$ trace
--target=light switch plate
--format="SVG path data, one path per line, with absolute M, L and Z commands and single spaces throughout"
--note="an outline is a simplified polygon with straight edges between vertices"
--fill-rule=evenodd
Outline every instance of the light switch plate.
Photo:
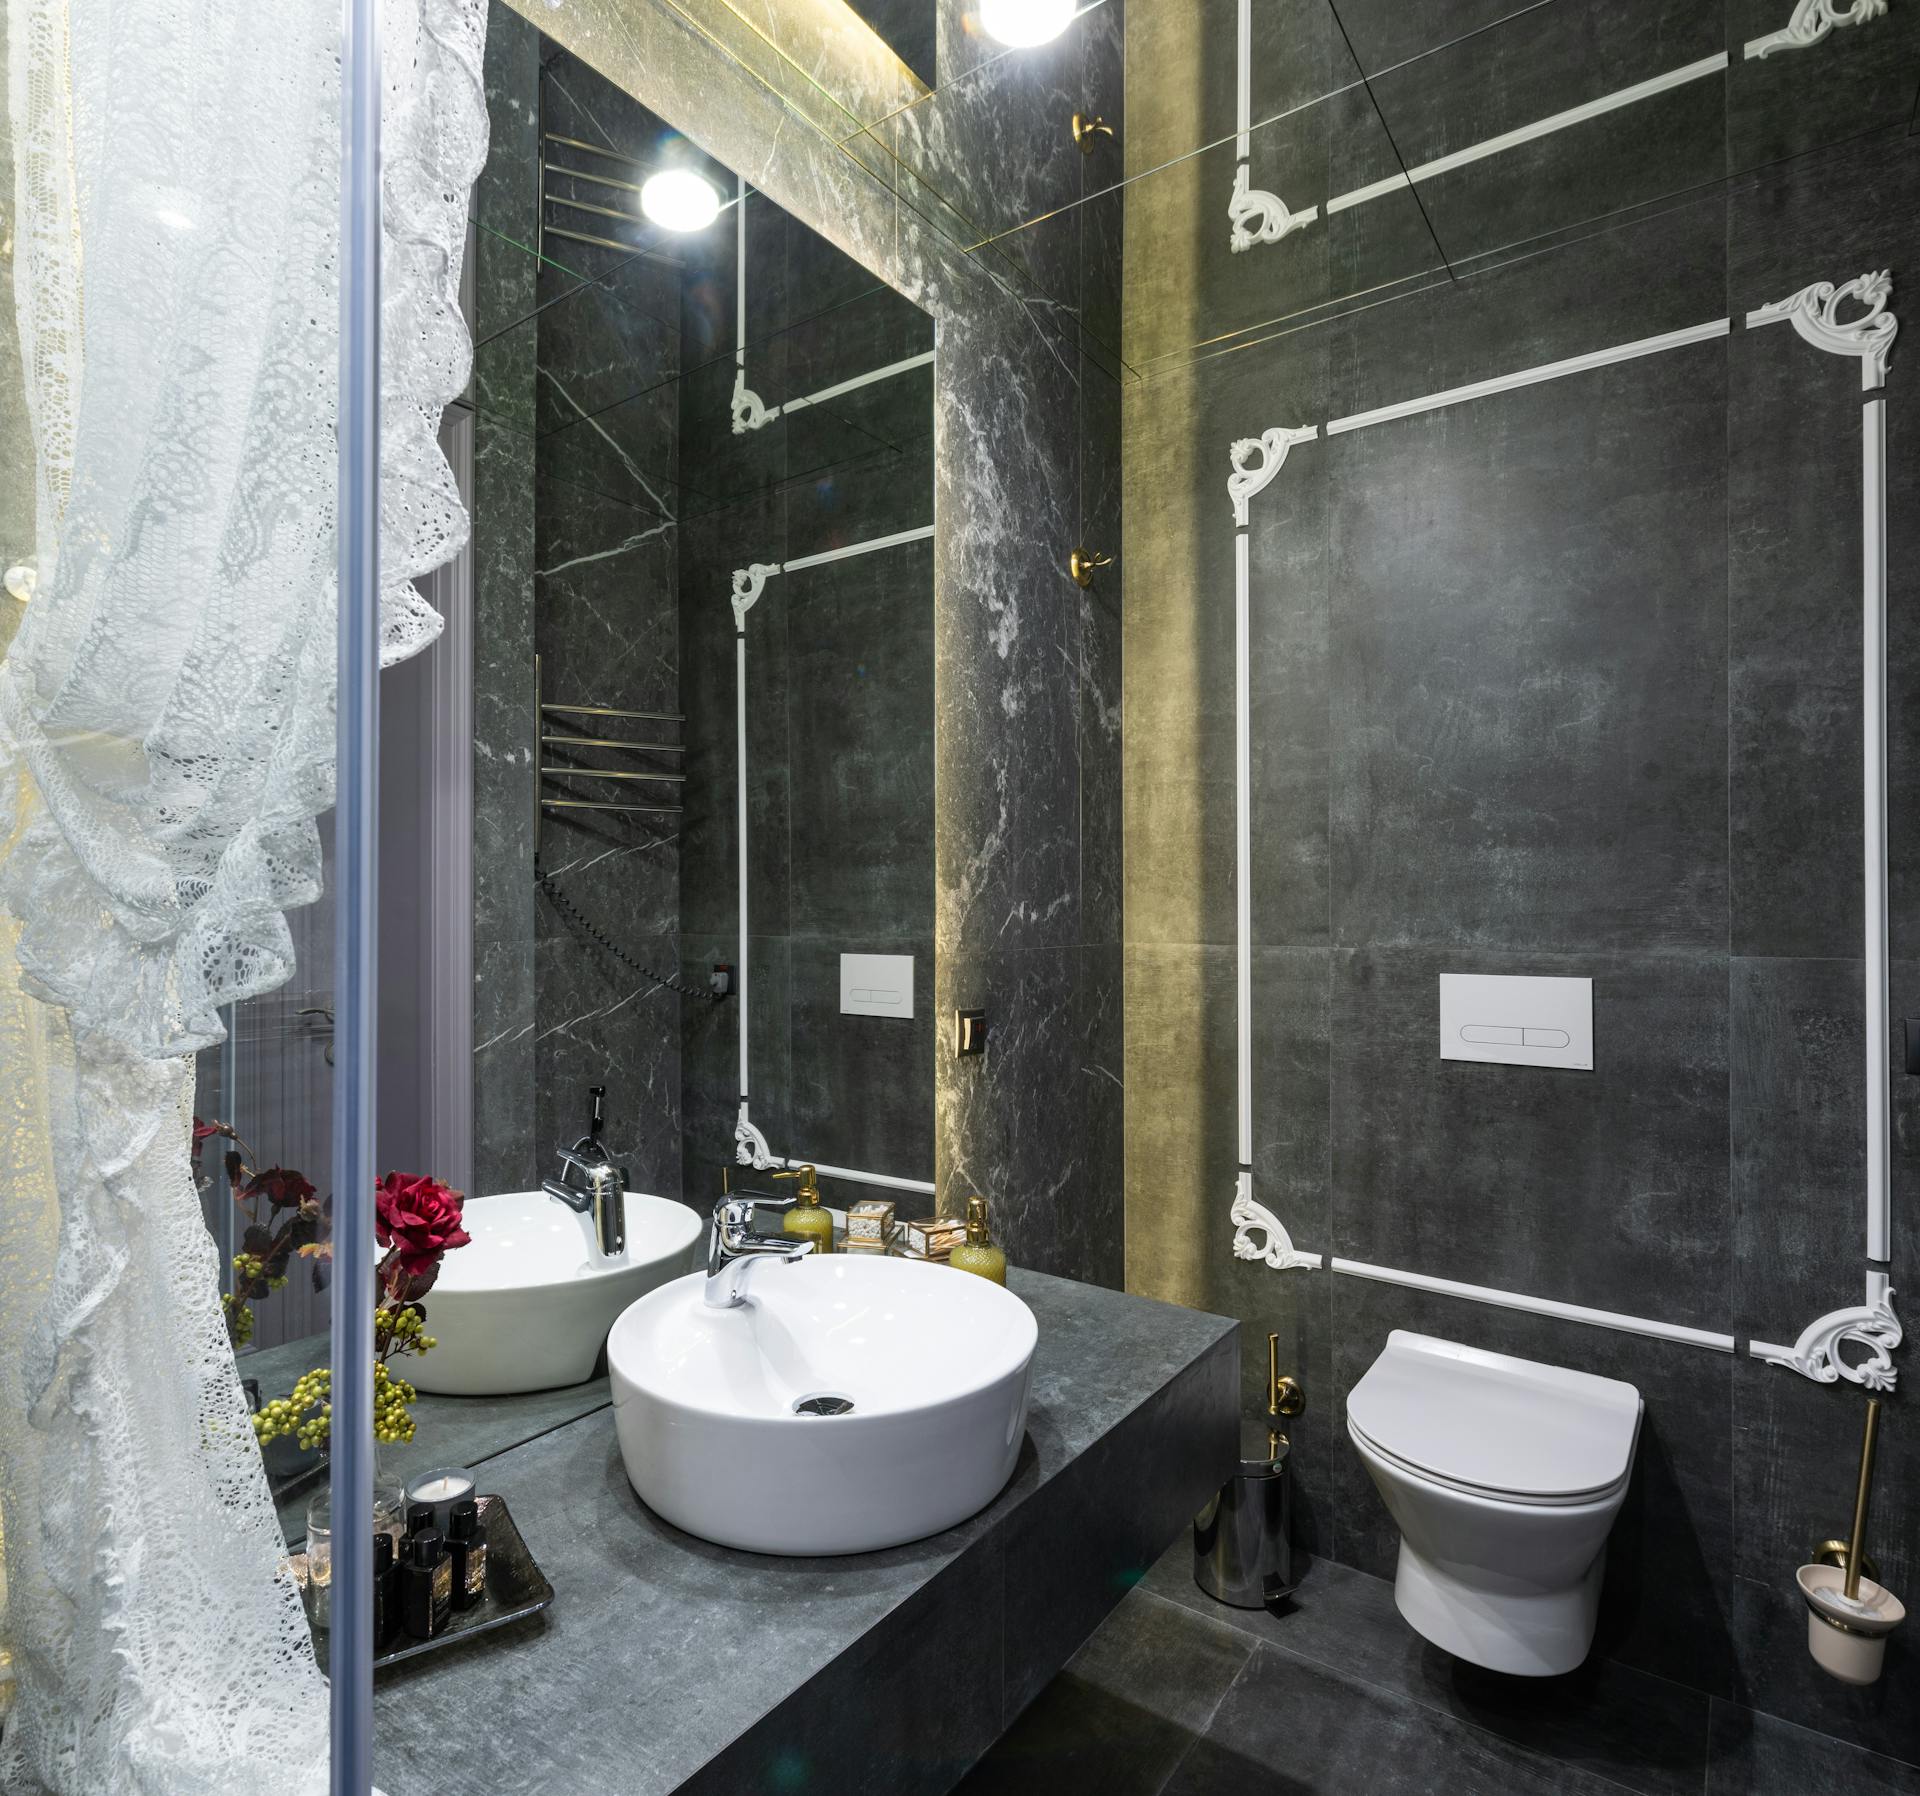
M 1592 985 L 1591 978 L 1441 974 L 1440 983 L 1440 1048 L 1441 1058 L 1591 1071 L 1593 1064 Z
M 914 959 L 913 955 L 845 954 L 840 955 L 840 1009 L 842 1014 L 910 1019 L 914 1013 Z

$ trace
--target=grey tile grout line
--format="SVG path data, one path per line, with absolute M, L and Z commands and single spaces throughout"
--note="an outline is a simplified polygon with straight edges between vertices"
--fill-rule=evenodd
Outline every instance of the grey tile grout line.
M 1346 1665 L 1333 1659 L 1320 1657 L 1297 1646 L 1292 1646 L 1266 1637 L 1255 1628 L 1240 1621 L 1237 1617 L 1251 1612 L 1231 1609 L 1229 1605 L 1219 1605 L 1230 1612 L 1217 1618 L 1220 1623 L 1253 1642 L 1256 1646 L 1266 1646 L 1297 1662 L 1329 1671 L 1428 1712 L 1442 1715 L 1503 1739 L 1492 1729 L 1408 1691 L 1395 1688 L 1354 1671 Z M 1748 1709 L 1751 1713 L 1764 1714 L 1769 1712 L 1752 1709 L 1750 1705 L 1737 1704 L 1667 1676 L 1616 1660 L 1602 1659 L 1603 1664 L 1611 1665 L 1636 1677 L 1658 1682 L 1670 1689 L 1698 1699 L 1708 1707 L 1708 1720 L 1710 1725 L 1712 1703 L 1718 1701 L 1728 1702 L 1729 1706 Z M 1185 1613 L 1205 1619 L 1214 1619 L 1209 1611 L 1191 1607 L 1171 1597 L 1162 1596 L 1157 1592 L 1147 1591 L 1143 1593 Z M 1389 1582 L 1323 1556 L 1317 1563 L 1336 1564 L 1340 1570 L 1381 1583 Z M 1790 1718 L 1768 1716 L 1785 1722 Z M 1894 1763 L 1905 1765 L 1905 1761 L 1895 1759 Z M 1818 1735 L 1825 1740 L 1836 1736 Z M 1810 1732 L 1818 1734 L 1820 1730 L 1806 1729 Z
M 1647 1791 L 1595 1770 L 1589 1765 L 1517 1742 L 1480 1722 L 1449 1709 L 1440 1708 L 1404 1691 L 1377 1683 L 1349 1669 L 1280 1645 L 1230 1621 L 1221 1622 L 1250 1643 L 1251 1651 L 1212 1709 L 1201 1731 L 1196 1733 L 1154 1795 L 1165 1791 L 1197 1743 L 1206 1737 L 1225 1702 L 1244 1679 L 1264 1648 L 1287 1661 L 1328 1673 L 1375 1692 L 1392 1702 L 1442 1718 L 1472 1733 L 1504 1744 L 1545 1769 L 1568 1769 L 1632 1796 L 1647 1796 Z M 1206 1615 L 1149 1590 L 1141 1593 L 1181 1613 L 1207 1619 Z M 1713 1698 L 1693 1691 L 1710 1704 Z
M 1187 1743 L 1150 1796 L 1161 1796 L 1172 1783 L 1198 1744 L 1209 1736 L 1215 1721 L 1228 1698 L 1244 1678 L 1255 1660 L 1260 1642 L 1252 1638 L 1249 1647 L 1234 1675 L 1227 1683 L 1213 1703 L 1199 1729 L 1191 1732 Z M 1143 1590 L 1139 1593 L 1178 1613 L 1199 1614 L 1152 1592 Z M 1251 1638 L 1233 1629 L 1242 1638 Z

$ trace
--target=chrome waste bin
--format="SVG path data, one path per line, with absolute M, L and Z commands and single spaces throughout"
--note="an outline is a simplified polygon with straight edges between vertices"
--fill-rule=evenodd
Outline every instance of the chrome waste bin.
M 1241 1608 L 1264 1608 L 1291 1593 L 1297 1585 L 1290 1536 L 1291 1507 L 1290 1444 L 1265 1418 L 1243 1421 L 1239 1467 L 1194 1522 L 1194 1574 L 1197 1585 L 1216 1600 Z

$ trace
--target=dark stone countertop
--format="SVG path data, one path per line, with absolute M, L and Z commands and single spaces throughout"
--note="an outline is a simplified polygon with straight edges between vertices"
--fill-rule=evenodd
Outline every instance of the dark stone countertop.
M 791 1559 L 734 1552 L 675 1531 L 642 1506 L 624 1475 L 609 1407 L 549 1429 L 488 1461 L 481 1489 L 501 1496 L 557 1595 L 545 1617 L 382 1671 L 376 1684 L 375 1779 L 390 1796 L 463 1796 L 509 1790 L 524 1796 L 656 1796 L 679 1787 L 977 1547 L 1054 1521 L 1043 1496 L 1084 1453 L 1151 1405 L 1167 1449 L 1137 1457 L 1184 1460 L 1186 1486 L 1210 1491 L 1218 1476 L 1207 1452 L 1189 1453 L 1173 1412 L 1192 1406 L 1153 1400 L 1200 1368 L 1209 1394 L 1217 1384 L 1221 1465 L 1231 1460 L 1231 1414 L 1238 1374 L 1230 1320 L 1018 1269 L 1008 1283 L 1033 1309 L 1040 1327 L 1026 1444 L 1010 1484 L 987 1510 L 944 1534 L 884 1552 L 840 1558 Z M 970 1577 L 944 1579 L 938 1605 L 957 1640 L 999 1660 L 1002 1564 L 995 1559 L 978 1627 L 961 1614 Z M 876 1688 L 871 1674 L 832 1698 L 854 1747 L 879 1706 L 940 1708 L 940 1691 Z M 1168 1515 L 1190 1515 L 1198 1504 L 1181 1488 Z M 1127 1501 L 1101 1471 L 1102 1501 Z M 921 1629 L 929 1602 L 911 1612 Z

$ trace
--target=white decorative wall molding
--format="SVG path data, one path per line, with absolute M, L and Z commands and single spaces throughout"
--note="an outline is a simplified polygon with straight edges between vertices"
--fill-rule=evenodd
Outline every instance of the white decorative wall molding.
M 1454 151 L 1358 189 L 1328 198 L 1326 208 L 1328 216 L 1403 190 L 1483 160 L 1725 71 L 1730 60 L 1724 51 Z
M 1865 1005 L 1863 1048 L 1865 1084 L 1865 1254 L 1868 1261 L 1865 1304 L 1834 1310 L 1806 1326 L 1791 1349 L 1754 1340 L 1750 1354 L 1824 1384 L 1844 1380 L 1887 1391 L 1897 1382 L 1890 1355 L 1903 1339 L 1884 1266 L 1891 1258 L 1891 1047 L 1889 966 L 1887 788 L 1887 472 L 1885 379 L 1898 319 L 1888 310 L 1892 289 L 1890 272 L 1882 269 L 1841 284 L 1819 282 L 1747 314 L 1749 329 L 1787 321 L 1803 341 L 1824 352 L 1859 359 L 1862 390 L 1875 398 L 1862 405 L 1862 893 Z M 1829 24 L 1862 22 L 1884 10 L 1883 0 L 1861 0 L 1850 18 L 1833 17 Z M 1849 1341 L 1866 1348 L 1866 1358 L 1851 1363 L 1840 1350 Z M 1848 303 L 1862 310 L 1843 321 L 1840 310 Z
M 1251 1172 L 1242 1169 L 1236 1177 L 1236 1193 L 1229 1217 L 1235 1227 L 1233 1251 L 1237 1258 L 1261 1262 L 1276 1270 L 1296 1269 L 1313 1270 L 1320 1267 L 1320 1255 L 1296 1249 L 1288 1232 L 1276 1216 L 1251 1196 Z
M 1229 202 L 1230 252 L 1240 254 L 1258 245 L 1274 243 L 1311 224 L 1319 215 L 1318 205 L 1294 213 L 1274 192 L 1252 188 L 1251 150 L 1251 0 L 1239 0 L 1237 15 L 1236 73 L 1236 167 Z
M 1884 269 L 1839 285 L 1822 281 L 1746 314 L 1748 329 L 1789 322 L 1803 340 L 1825 352 L 1857 358 L 1869 402 L 1862 406 L 1863 660 L 1863 880 L 1867 1006 L 1864 1047 L 1867 1079 L 1866 1302 L 1836 1310 L 1811 1323 L 1792 1346 L 1749 1340 L 1747 1353 L 1822 1383 L 1852 1382 L 1882 1392 L 1898 1382 L 1892 1355 L 1903 1340 L 1885 1267 L 1891 1256 L 1890 994 L 1888 989 L 1886 689 L 1887 496 L 1885 376 L 1898 325 L 1889 307 L 1893 283 Z M 1249 503 L 1275 479 L 1291 448 L 1320 434 L 1310 426 L 1274 429 L 1231 443 L 1228 489 L 1234 512 L 1236 571 L 1235 640 L 1238 1169 L 1232 1210 L 1235 1256 L 1281 1269 L 1318 1266 L 1320 1257 L 1297 1250 L 1279 1219 L 1252 1197 L 1251 911 L 1250 564 Z M 1723 318 L 1331 420 L 1324 427 L 1330 437 L 1729 335 L 1732 322 Z M 1324 1261 L 1335 1272 L 1724 1352 L 1738 1349 L 1735 1335 L 1335 1257 Z M 1849 1345 L 1865 1351 L 1855 1360 L 1843 1351 Z
M 1831 282 L 1814 283 L 1783 300 L 1758 308 L 1746 316 L 1749 329 L 1776 322 L 1788 321 L 1803 340 L 1825 352 L 1860 358 L 1863 390 L 1871 390 L 1885 383 L 1888 359 L 1898 327 L 1897 318 L 1886 309 L 1893 289 L 1889 270 L 1864 274 L 1839 286 Z M 1858 316 L 1842 321 L 1837 314 L 1849 299 L 1865 309 Z
M 765 1136 L 750 1119 L 748 1100 L 743 1097 L 740 1101 L 735 1131 L 736 1163 L 758 1170 L 767 1170 L 785 1163 L 773 1155 Z
M 759 430 L 780 416 L 783 408 L 776 406 L 769 409 L 757 394 L 747 386 L 743 347 L 740 351 L 731 401 L 732 431 L 737 435 Z
M 1266 488 L 1277 475 L 1294 445 L 1316 439 L 1320 433 L 1317 425 L 1294 429 L 1277 427 L 1266 430 L 1260 437 L 1240 439 L 1233 442 L 1230 449 L 1231 470 L 1227 482 L 1236 528 L 1247 528 L 1249 500 Z
M 1868 1274 L 1866 1301 L 1861 1305 L 1840 1309 L 1819 1318 L 1805 1328 L 1791 1348 L 1754 1340 L 1749 1346 L 1751 1356 L 1796 1372 L 1813 1381 L 1828 1384 L 1846 1380 L 1876 1392 L 1892 1391 L 1899 1375 L 1891 1360 L 1892 1351 L 1900 1346 L 1904 1334 L 1893 1308 L 1893 1294 L 1885 1274 Z M 1841 1352 L 1842 1344 L 1851 1342 L 1866 1349 L 1865 1357 L 1851 1361 Z
M 776 1153 L 750 1117 L 751 936 L 748 899 L 750 835 L 747 770 L 748 764 L 747 695 L 748 651 L 747 616 L 763 594 L 768 579 L 932 538 L 935 526 L 929 524 L 777 563 L 754 562 L 732 571 L 730 600 L 736 624 L 736 721 L 737 1039 L 739 1103 L 735 1131 L 736 1163 L 762 1171 L 803 1163 L 803 1159 Z M 934 1183 L 808 1160 L 821 1176 L 933 1196 Z M 932 360 L 931 352 L 885 372 Z
M 1746 59 L 1763 59 L 1782 50 L 1809 48 L 1823 41 L 1835 28 L 1863 24 L 1885 15 L 1888 9 L 1888 0 L 1797 0 L 1786 26 L 1775 32 L 1747 42 L 1743 48 Z
M 764 564 L 755 562 L 744 568 L 734 570 L 731 577 L 732 596 L 731 601 L 737 632 L 744 633 L 747 614 L 761 596 L 767 579 L 782 572 L 781 564 Z
M 1279 242 L 1291 233 L 1305 228 L 1318 218 L 1317 204 L 1299 212 L 1292 211 L 1279 196 L 1270 191 L 1251 188 L 1251 167 L 1243 161 L 1236 168 L 1229 204 L 1230 251 L 1240 254 L 1260 244 Z

